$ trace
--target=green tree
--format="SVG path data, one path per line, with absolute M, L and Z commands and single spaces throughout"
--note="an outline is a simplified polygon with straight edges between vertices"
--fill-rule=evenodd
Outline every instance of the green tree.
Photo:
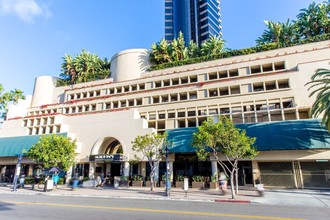
M 330 69 L 318 69 L 315 73 L 311 78 L 311 79 L 312 80 L 305 85 L 310 85 L 309 90 L 313 89 L 314 90 L 310 93 L 310 97 L 316 94 L 316 99 L 314 103 L 313 104 L 311 111 L 311 115 L 316 118 L 318 118 L 320 114 L 323 114 L 322 122 L 330 132 Z
M 292 23 L 289 19 L 284 23 L 269 21 L 264 21 L 267 26 L 267 30 L 264 31 L 261 37 L 259 37 L 256 41 L 258 46 L 266 44 L 273 43 L 278 47 L 283 47 L 288 46 L 299 41 L 299 36 L 296 24 Z
M 84 50 L 80 54 L 74 57 L 70 55 L 65 55 L 63 58 L 63 62 L 61 66 L 62 72 L 60 75 L 60 79 L 58 82 L 59 86 L 93 81 L 103 79 L 110 77 L 110 62 L 106 58 L 102 60 L 96 54 L 92 54 Z
M 12 90 L 9 92 L 2 93 L 4 92 L 4 89 L 2 85 L 0 83 L 0 118 L 5 118 L 8 111 L 8 106 L 10 103 L 17 104 L 19 99 L 25 99 L 25 96 L 23 95 L 23 91 L 16 89 Z
M 251 159 L 257 156 L 258 153 L 253 145 L 256 139 L 246 136 L 245 130 L 241 130 L 235 127 L 234 123 L 228 118 L 224 116 L 219 116 L 218 122 L 214 122 L 213 118 L 208 118 L 208 120 L 204 121 L 201 126 L 198 127 L 198 131 L 193 134 L 193 145 L 196 149 L 196 153 L 200 159 L 204 159 L 211 154 L 214 156 L 218 163 L 222 168 L 226 176 L 230 178 L 232 198 L 236 198 L 236 194 L 238 191 L 238 160 L 240 159 L 247 158 Z M 228 166 L 219 156 L 220 153 L 222 153 L 231 166 Z
M 299 29 L 299 32 L 303 38 L 307 38 L 318 35 L 323 34 L 329 33 L 330 29 L 330 3 L 325 1 L 324 3 L 317 4 L 314 2 L 309 5 L 307 9 L 301 9 L 299 14 L 297 15 L 297 19 L 296 23 Z
M 172 52 L 172 59 L 173 61 L 177 61 L 184 60 L 188 58 L 188 50 L 185 46 L 185 43 L 184 38 L 182 32 L 180 32 L 178 38 L 173 40 L 171 44 Z
M 158 166 L 163 154 L 162 150 L 165 144 L 168 144 L 167 137 L 167 133 L 161 134 L 151 133 L 153 134 L 148 134 L 141 136 L 137 136 L 133 142 L 132 143 L 132 150 L 142 154 L 147 159 L 151 169 L 150 173 L 151 191 L 155 190 L 154 189 L 154 181 L 155 171 Z M 144 158 L 140 158 L 136 156 L 136 160 L 140 161 Z
M 195 58 L 200 56 L 200 49 L 197 44 L 193 41 L 191 40 L 189 43 L 187 50 L 188 48 L 188 57 L 191 58 Z
M 172 50 L 171 45 L 167 43 L 167 41 L 163 38 L 160 42 L 152 44 L 151 51 L 149 58 L 150 62 L 155 62 L 153 63 L 160 64 L 170 62 L 172 61 L 171 56 L 172 58 Z
M 74 165 L 75 160 L 76 156 L 76 141 L 64 136 L 52 134 L 53 135 L 41 136 L 38 142 L 33 146 L 30 149 L 26 154 L 28 157 L 37 162 L 42 163 L 45 168 L 58 167 L 67 171 L 70 167 Z
M 201 45 L 201 54 L 204 56 L 208 56 L 215 57 L 225 50 L 225 41 L 218 36 L 211 36 L 208 40 L 204 41 Z

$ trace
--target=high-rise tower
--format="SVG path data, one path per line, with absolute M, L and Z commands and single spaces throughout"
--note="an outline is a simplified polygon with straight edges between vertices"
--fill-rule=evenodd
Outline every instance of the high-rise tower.
M 178 37 L 180 30 L 183 34 L 187 45 L 191 39 L 198 44 L 208 39 L 212 36 L 221 36 L 221 27 L 220 0 L 165 0 L 165 39 L 168 41 L 172 41 L 173 39 Z

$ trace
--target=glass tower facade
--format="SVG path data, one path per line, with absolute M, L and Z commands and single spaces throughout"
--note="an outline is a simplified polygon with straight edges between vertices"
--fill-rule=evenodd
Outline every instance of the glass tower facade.
M 165 39 L 169 42 L 178 37 L 180 30 L 183 34 L 187 45 L 191 39 L 192 40 L 199 44 L 208 39 L 212 36 L 221 36 L 221 27 L 220 0 L 165 0 Z

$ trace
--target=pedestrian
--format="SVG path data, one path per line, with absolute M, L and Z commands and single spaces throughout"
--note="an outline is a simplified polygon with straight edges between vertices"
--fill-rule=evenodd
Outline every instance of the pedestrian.
M 104 186 L 105 182 L 105 177 L 103 172 L 101 175 L 101 187 Z
M 26 175 L 21 175 L 20 179 L 19 180 L 20 184 L 20 188 L 24 188 L 25 176 Z
M 59 181 L 59 177 L 57 172 L 55 172 L 52 178 L 53 179 L 53 183 L 54 187 L 58 188 L 57 187 L 58 181 Z
M 221 172 L 219 176 L 219 182 L 220 188 L 224 194 L 226 193 L 227 189 L 227 177 L 224 172 Z

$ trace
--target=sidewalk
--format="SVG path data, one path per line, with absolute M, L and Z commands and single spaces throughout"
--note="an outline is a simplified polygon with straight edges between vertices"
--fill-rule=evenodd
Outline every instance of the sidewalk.
M 113 187 L 91 188 L 78 188 L 74 190 L 67 186 L 58 186 L 58 188 L 47 192 L 43 192 L 43 185 L 41 185 L 33 191 L 29 185 L 23 189 L 19 189 L 15 192 L 13 192 L 11 186 L 4 187 L 0 187 L 0 194 L 17 194 L 36 195 L 61 196 L 91 197 L 108 198 L 122 198 L 137 199 L 160 200 L 194 201 L 205 202 L 224 202 L 247 203 L 261 204 L 278 205 L 302 206 L 315 207 L 330 207 L 330 190 L 298 190 L 294 189 L 280 190 L 265 190 L 265 196 L 260 198 L 258 191 L 254 188 L 241 187 L 237 196 L 236 199 L 231 199 L 231 192 L 229 189 L 226 195 L 222 195 L 220 190 L 207 189 L 209 190 L 188 189 L 187 195 L 183 189 L 171 188 L 171 192 L 169 197 L 166 196 L 164 188 L 156 187 L 154 188 L 154 192 L 151 192 L 149 187 L 131 187 L 114 189 Z

